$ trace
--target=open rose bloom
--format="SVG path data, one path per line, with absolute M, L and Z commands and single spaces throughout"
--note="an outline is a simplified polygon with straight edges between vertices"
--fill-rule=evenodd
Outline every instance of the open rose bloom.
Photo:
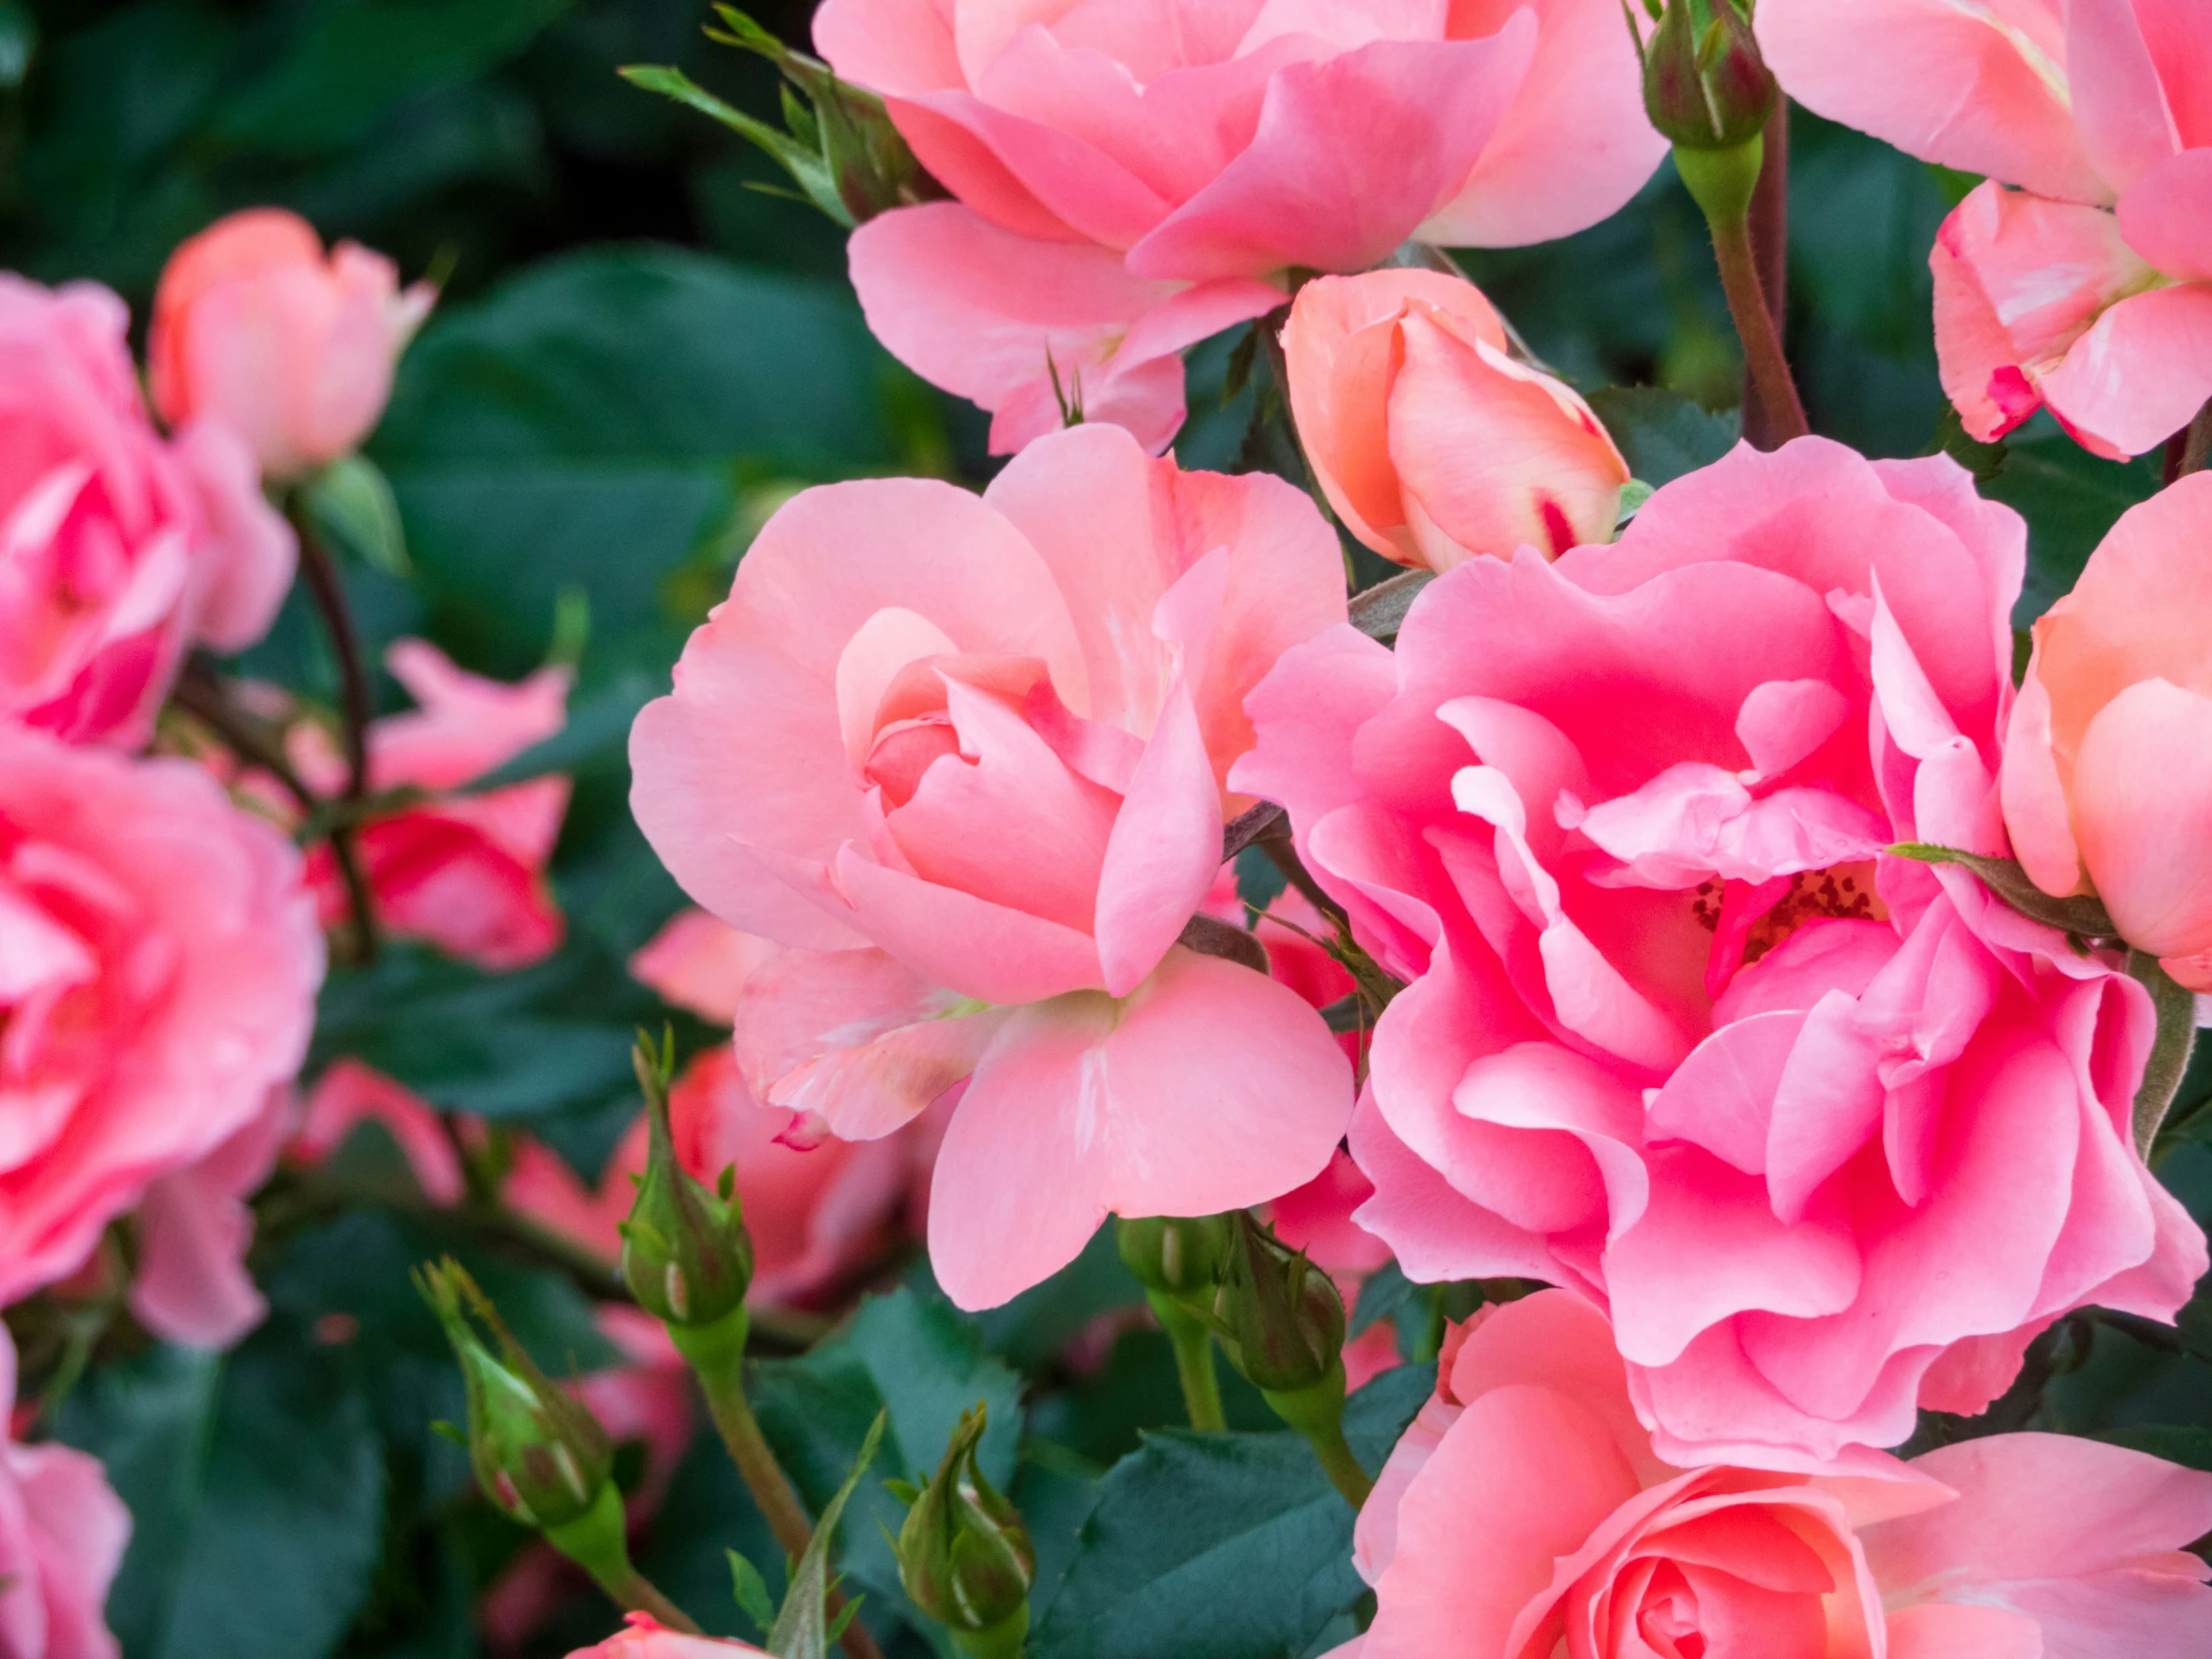
M 273 1159 L 287 1085 L 305 1050 L 324 959 L 296 853 L 272 828 L 232 807 L 210 776 L 184 761 L 129 761 L 101 749 L 69 749 L 39 734 L 0 723 L 0 1307 L 76 1272 L 94 1252 L 108 1223 L 146 1201 L 135 1309 L 144 1323 L 175 1340 L 213 1344 L 234 1340 L 260 1313 L 259 1299 L 238 1265 L 247 1226 L 238 1202 Z
M 2212 95 L 2205 72 L 2212 31 L 2202 0 L 2012 0 L 1967 6 L 1945 0 L 1760 0 L 1756 28 L 1770 64 L 1786 91 L 1826 117 L 1863 129 L 1925 160 L 1988 177 L 1946 220 L 1934 251 L 1936 340 L 1944 387 L 1973 438 L 1992 441 L 2045 405 L 2086 448 L 2111 458 L 2142 453 L 2187 423 L 2212 393 Z
M 2058 896 L 2093 889 L 2128 942 L 2162 959 L 2166 969 L 2194 991 L 2212 991 L 2212 475 L 2194 474 L 2122 516 L 2091 557 L 2077 585 L 2034 625 L 2035 646 L 2007 731 L 2002 778 L 2004 816 L 2017 856 L 2036 885 Z
M 166 442 L 148 422 L 126 342 L 128 314 L 116 295 L 88 283 L 50 290 L 0 273 L 0 720 L 25 722 L 74 742 L 143 744 L 183 653 L 195 638 L 235 651 L 266 633 L 288 582 L 294 550 L 290 531 L 262 498 L 253 459 L 229 429 L 203 421 Z
M 938 1280 L 963 1307 L 995 1305 L 1071 1261 L 1106 1214 L 1204 1214 L 1270 1199 L 1319 1173 L 1342 1133 L 1351 1100 L 1347 1059 L 1323 1020 L 1298 993 L 1249 968 L 1176 943 L 1217 876 L 1225 818 L 1251 803 L 1227 791 L 1224 775 L 1252 741 L 1244 699 L 1285 650 L 1345 618 L 1340 551 L 1312 503 L 1280 479 L 1188 473 L 1149 459 L 1121 428 L 1087 425 L 1037 441 L 978 498 L 925 480 L 858 482 L 806 491 L 772 519 L 741 564 L 731 595 L 686 647 L 672 696 L 647 707 L 632 733 L 633 811 L 655 848 L 693 897 L 729 924 L 793 947 L 752 972 L 737 1011 L 736 1048 L 757 1098 L 801 1114 L 794 1131 L 867 1140 L 891 1132 L 964 1083 L 936 1165 L 928 1233 Z
M 1121 422 L 1157 451 L 1183 419 L 1182 346 L 1281 304 L 1289 268 L 1351 273 L 1375 266 L 1410 237 L 1445 246 L 1507 246 L 1553 239 L 1592 225 L 1624 204 L 1653 172 L 1666 147 L 1644 118 L 1633 46 L 1609 0 L 827 0 L 815 16 L 816 46 L 843 78 L 883 96 L 902 137 L 955 201 L 894 210 L 865 224 L 850 241 L 851 274 L 877 337 L 919 373 L 994 410 L 993 448 L 1008 452 L 1059 423 L 1058 401 L 1077 400 L 1088 419 Z
M 1851 1474 L 1672 1465 L 1639 1422 L 1602 1317 L 1562 1292 L 1483 1311 L 1448 1338 L 1436 1392 L 1397 1445 L 1359 1520 L 1357 1562 L 1379 1597 L 1373 1627 L 1339 1659 L 2201 1659 L 2212 1652 L 2212 1595 L 2204 1562 L 2185 1548 L 2212 1527 L 2212 1476 L 2092 1440 L 2037 1433 L 1996 1434 Z
M 1616 545 L 1462 564 L 1419 595 L 1391 652 L 1344 627 L 1294 648 L 1250 702 L 1260 741 L 1231 782 L 1289 805 L 1306 864 L 1350 912 L 1359 941 L 1407 985 L 1381 1016 L 1352 1150 L 1379 1191 L 1360 1213 L 1416 1280 L 1525 1275 L 1572 1287 L 1610 1311 L 1632 1391 L 1663 1456 L 1793 1465 L 1906 1439 L 1921 1405 L 1974 1413 L 2009 1382 L 2024 1343 L 2057 1315 L 2088 1302 L 2170 1320 L 2206 1264 L 2203 1236 L 2141 1164 L 2130 1133 L 2131 1106 L 2155 1024 L 2147 993 L 2123 973 L 1999 905 L 1968 875 L 1890 855 L 1891 844 L 1916 839 L 2004 854 L 1996 782 L 2025 527 L 1945 459 L 1875 463 L 1811 438 L 1766 456 L 1746 448 L 1659 491 Z

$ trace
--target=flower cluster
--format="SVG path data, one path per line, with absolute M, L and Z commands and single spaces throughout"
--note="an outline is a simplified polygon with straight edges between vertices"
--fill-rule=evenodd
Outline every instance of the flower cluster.
M 688 1659 L 762 1651 L 702 1635 L 629 1561 L 709 1419 L 791 1568 L 775 1651 L 876 1653 L 827 1558 L 881 1421 L 841 1493 L 809 1511 L 746 1400 L 751 1333 L 803 1346 L 915 1252 L 957 1309 L 995 1310 L 1062 1272 L 1110 1225 L 1201 1431 L 1226 1428 L 1217 1350 L 1359 1511 L 1352 1562 L 1375 1596 L 1359 1659 L 1923 1659 L 2206 1655 L 2212 1474 L 2080 1436 L 1985 1429 L 2068 1331 L 2173 1326 L 2208 1269 L 2204 1230 L 2156 1172 L 2212 960 L 2212 26 L 2193 0 L 1647 0 L 1649 31 L 1612 0 L 824 0 L 812 59 L 781 49 L 796 130 L 895 165 L 897 191 L 839 186 L 859 306 L 893 356 L 991 413 L 989 483 L 853 475 L 797 491 L 765 522 L 629 737 L 630 815 L 689 902 L 629 962 L 697 1052 L 649 1035 L 596 1169 L 573 1125 L 453 1109 L 314 1030 L 327 957 L 378 995 L 377 950 L 501 995 L 572 943 L 552 874 L 572 781 L 529 757 L 567 726 L 574 650 L 503 682 L 414 637 L 385 641 L 386 710 L 317 503 L 382 481 L 361 453 L 434 290 L 276 209 L 234 215 L 177 249 L 152 304 L 143 397 L 118 296 L 0 276 L 0 1305 L 49 1330 L 91 1305 L 170 1344 L 234 1346 L 269 1313 L 247 1260 L 265 1191 L 341 1208 L 363 1133 L 396 1146 L 411 1223 L 492 1230 L 590 1289 L 613 1362 L 556 1383 L 457 1260 L 417 1275 L 463 1366 L 472 1471 L 523 1542 L 486 1575 L 486 1634 L 522 1647 L 580 1570 L 634 1615 L 589 1656 Z M 1948 454 L 1882 460 L 1808 433 L 1747 214 L 1778 91 L 1979 183 L 1931 251 L 1941 382 L 1970 438 L 1991 443 L 2042 408 L 2100 458 L 2172 444 L 2165 486 L 2112 523 L 2072 589 L 2016 640 L 2030 528 Z M 1672 141 L 1746 348 L 1755 441 L 1661 482 L 1441 250 L 1557 240 L 1612 216 L 1653 177 Z M 0 1423 L 0 1659 L 99 1659 L 129 1516 L 37 1390 Z M 967 1655 L 1020 1655 L 1041 1559 L 975 1408 L 886 1540 L 911 1611 Z M 1285 474 L 1184 466 L 1184 349 L 1234 329 Z M 1435 1388 L 1376 1474 L 1346 1433 L 1347 1391 L 1411 1357 L 1436 1361 Z M 336 672 L 326 701 L 251 674 L 296 574 Z M 0 1401 L 15 1399 L 16 1342 L 0 1327 Z

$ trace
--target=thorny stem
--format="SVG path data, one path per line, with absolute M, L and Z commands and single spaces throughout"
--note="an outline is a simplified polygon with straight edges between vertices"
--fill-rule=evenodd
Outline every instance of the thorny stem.
M 698 1380 L 719 1434 L 758 1507 L 787 1557 L 795 1562 L 804 1555 L 812 1538 L 813 1524 L 796 1489 L 778 1461 L 744 1395 L 743 1365 L 745 1318 L 741 1316 L 697 1331 L 672 1325 L 667 1328 Z M 856 1618 L 848 1622 L 838 1641 L 847 1659 L 883 1659 L 871 1635 Z M 844 1602 L 840 1594 L 831 1587 L 825 1598 L 828 1616 L 833 1623 Z
M 1767 434 L 1778 445 L 1807 434 L 1810 427 L 1786 357 L 1773 313 L 1768 309 L 1747 221 L 1734 222 L 1709 221 L 1715 254 L 1729 307 L 1744 349 L 1747 373 L 1757 390 Z
M 1171 1342 L 1190 1425 L 1195 1429 L 1223 1431 L 1227 1425 L 1219 1384 L 1212 1335 L 1202 1321 L 1165 1292 L 1148 1291 L 1148 1299 L 1161 1326 Z
M 1755 266 L 1769 315 L 1780 336 L 1787 313 L 1789 99 L 1780 96 L 1763 134 L 1763 163 L 1751 206 L 1748 228 Z M 1744 403 L 1744 436 L 1757 448 L 1770 451 L 1782 441 L 1768 415 L 1765 397 L 1760 395 L 1747 363 Z
M 1323 889 L 1304 865 L 1288 835 L 1280 831 L 1262 836 L 1255 842 L 1291 885 L 1310 901 L 1322 914 L 1341 927 L 1349 925 L 1349 918 L 1342 905 Z
M 300 571 L 328 638 L 338 671 L 347 775 L 341 798 L 350 807 L 366 798 L 368 782 L 367 733 L 373 714 L 373 703 L 357 630 L 335 567 L 304 514 L 295 506 L 290 516 L 298 541 Z M 331 825 L 328 841 L 345 881 L 353 923 L 352 955 L 360 965 L 374 961 L 377 943 L 371 893 L 358 868 L 353 846 L 354 825 L 343 822 Z

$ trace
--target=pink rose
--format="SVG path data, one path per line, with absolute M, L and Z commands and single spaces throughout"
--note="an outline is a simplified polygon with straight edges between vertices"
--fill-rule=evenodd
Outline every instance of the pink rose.
M 376 720 L 368 733 L 370 792 L 414 788 L 432 799 L 371 820 L 355 836 L 356 851 L 381 924 L 495 972 L 526 966 L 559 947 L 564 921 L 545 874 L 570 798 L 567 778 L 549 775 L 473 796 L 456 792 L 564 728 L 570 675 L 566 668 L 548 667 L 511 686 L 463 672 L 427 642 L 405 638 L 386 650 L 385 667 L 416 700 L 416 710 Z M 344 765 L 324 732 L 304 725 L 291 733 L 291 761 L 317 793 L 335 797 L 345 781 Z M 347 894 L 328 845 L 318 845 L 309 855 L 309 873 L 326 925 L 337 925 L 349 915 Z
M 6 1329 L 0 1326 L 0 1652 L 8 1659 L 114 1659 L 121 1649 L 103 1619 L 105 1603 L 131 1532 L 131 1515 L 110 1487 L 99 1459 L 61 1444 L 18 1444 L 9 1431 L 16 1386 L 16 1355 Z
M 733 1639 L 687 1635 L 666 1629 L 645 1613 L 628 1614 L 626 1629 L 589 1648 L 576 1650 L 568 1659 L 730 1659 L 734 1656 L 753 1655 L 760 1659 L 769 1659 L 763 1650 Z
M 266 207 L 233 214 L 181 245 L 168 262 L 158 287 L 148 343 L 149 373 L 155 405 L 173 428 L 210 416 L 242 435 L 270 476 L 286 479 L 348 453 L 372 430 L 389 396 L 394 362 L 434 301 L 434 288 L 419 282 L 401 292 L 391 261 L 348 242 L 337 245 L 326 258 L 313 227 L 289 212 Z
M 2140 1163 L 2129 1122 L 2155 1020 L 2139 984 L 1997 903 L 1966 873 L 1889 855 L 1892 843 L 1921 839 L 2002 855 L 1997 739 L 2011 701 L 2009 614 L 2024 568 L 2024 526 L 1946 459 L 1871 463 L 1827 440 L 1802 439 L 1769 456 L 1746 448 L 1659 491 L 1614 546 L 1468 563 L 1441 576 L 1416 600 L 1392 653 L 1345 627 L 1293 649 L 1251 702 L 1260 742 L 1233 782 L 1288 804 L 1307 866 L 1349 909 L 1357 938 L 1407 985 L 1381 1016 L 1351 1147 L 1379 1192 L 1359 1213 L 1416 1280 L 1532 1275 L 1608 1305 L 1639 1408 L 1669 1459 L 1791 1465 L 1908 1437 L 1918 1406 L 1976 1411 L 2005 1386 L 2027 1339 L 2062 1312 L 2091 1302 L 2170 1320 L 2206 1266 L 2203 1236 Z
M 2195 991 L 2212 991 L 2212 579 L 2204 553 L 2212 541 L 2212 476 L 2199 472 L 2124 514 L 2093 553 L 2077 584 L 2034 625 L 2034 651 L 2007 729 L 2001 782 L 2004 814 L 2013 845 L 2030 878 L 2053 895 L 2094 889 L 2127 940 L 2162 958 L 2168 970 Z
M 262 498 L 251 462 L 227 431 L 201 425 L 166 445 L 147 421 L 126 341 L 128 313 L 113 293 L 86 283 L 50 290 L 0 273 L 0 718 L 26 722 L 72 741 L 142 745 L 182 654 L 196 634 L 223 649 L 240 649 L 266 630 L 290 575 L 291 533 Z
M 1252 739 L 1243 700 L 1284 649 L 1345 617 L 1337 542 L 1305 496 L 1276 478 L 1179 472 L 1114 426 L 1085 426 L 1038 440 L 977 497 L 931 480 L 867 480 L 805 491 L 770 521 L 741 563 L 731 595 L 686 647 L 672 696 L 647 706 L 632 733 L 633 813 L 663 859 L 694 898 L 733 925 L 793 947 L 747 980 L 735 1040 L 755 1095 L 846 1140 L 884 1135 L 965 1081 L 936 1169 L 929 1246 L 940 1284 L 963 1307 L 993 1306 L 1071 1261 L 1107 1214 L 1204 1214 L 1267 1200 L 1311 1177 L 1327 1162 L 1348 1114 L 1348 1067 L 1328 1028 L 1296 993 L 1245 967 L 1176 944 L 1221 864 L 1223 820 L 1247 804 L 1222 779 Z
M 90 1257 L 110 1220 L 152 1198 L 144 1310 L 188 1330 L 194 1317 L 163 1267 L 185 1213 L 241 1186 L 273 1089 L 291 1080 L 304 1052 L 324 961 L 295 850 L 271 827 L 236 810 L 202 769 L 173 760 L 130 761 L 105 751 L 66 748 L 40 734 L 0 724 L 0 1307 L 71 1274 Z M 217 1207 L 212 1225 L 225 1249 L 244 1242 Z
M 1364 271 L 1409 238 L 1449 246 L 1527 244 L 1585 229 L 1626 203 L 1666 151 L 1643 115 L 1636 59 L 1616 8 L 1599 0 L 1444 5 L 1443 0 L 1235 0 L 1232 4 L 1110 0 L 1000 6 L 981 0 L 826 0 L 815 16 L 816 43 L 842 76 L 883 95 L 898 131 L 957 202 L 895 210 L 863 225 L 850 242 L 852 277 L 876 334 L 916 371 L 994 410 L 993 448 L 1007 453 L 1059 423 L 1058 401 L 1081 404 L 1086 419 L 1121 421 L 1157 451 L 1183 418 L 1181 346 L 1280 304 L 1285 270 Z
M 1946 219 L 1934 252 L 1936 341 L 1944 386 L 1972 437 L 1993 441 L 2044 405 L 2089 450 L 2112 458 L 2144 452 L 2187 423 L 2212 391 L 2212 106 L 2198 91 L 2205 51 L 2200 0 L 2023 0 L 1968 8 L 1940 0 L 1770 0 L 1756 16 L 1766 58 L 1788 92 L 1824 115 L 1870 132 L 1926 160 L 1991 177 Z
M 273 1173 L 293 1118 L 293 1093 L 287 1084 L 270 1090 L 261 1112 L 191 1168 L 161 1176 L 149 1185 L 137 1209 L 138 1270 L 130 1291 L 130 1307 L 141 1325 L 168 1342 L 210 1349 L 230 1348 L 258 1326 L 267 1313 L 267 1303 L 247 1270 L 245 1259 L 255 1228 L 249 1201 Z
M 1359 1564 L 1379 1597 L 1374 1625 L 1350 1650 L 1362 1659 L 1429 1659 L 1446 1652 L 1476 1659 L 1652 1659 L 1652 1655 L 1757 1655 L 1764 1659 L 2199 1659 L 2212 1654 L 2212 1601 L 2205 1564 L 2185 1547 L 2212 1525 L 2212 1476 L 2099 1442 L 2036 1432 L 1990 1436 L 1855 1473 L 1835 1469 L 1786 1474 L 1728 1465 L 1686 1470 L 1668 1462 L 1639 1423 L 1602 1318 L 1578 1300 L 1554 1291 L 1480 1313 L 1439 1373 L 1437 1394 L 1397 1446 L 1358 1522 Z
M 1588 404 L 1562 382 L 1511 358 L 1498 314 L 1473 284 L 1429 271 L 1382 270 L 1360 276 L 1318 278 L 1302 286 L 1283 334 L 1292 404 L 1303 448 L 1340 519 L 1363 544 L 1399 563 L 1442 570 L 1477 555 L 1508 557 L 1523 544 L 1554 557 L 1576 544 L 1607 541 L 1615 526 L 1628 467 Z
M 362 1123 L 375 1123 L 388 1135 L 405 1160 L 423 1197 L 443 1207 L 460 1203 L 467 1190 L 459 1155 L 435 1109 L 398 1081 L 351 1057 L 340 1057 L 324 1069 L 308 1093 L 301 1119 L 282 1151 L 287 1164 L 312 1169 L 337 1152 Z

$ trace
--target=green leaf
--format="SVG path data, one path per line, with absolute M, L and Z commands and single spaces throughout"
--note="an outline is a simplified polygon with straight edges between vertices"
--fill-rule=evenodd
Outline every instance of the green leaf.
M 267 72 L 225 98 L 215 131 L 230 144 L 282 156 L 306 156 L 334 149 L 363 136 L 374 123 L 402 102 L 432 89 L 472 81 L 519 51 L 570 6 L 571 0 L 324 0 L 321 4 L 297 9 L 301 19 L 285 52 Z
M 0 91 L 7 91 L 21 86 L 29 70 L 39 36 L 36 23 L 23 0 L 0 0 Z
M 1348 1328 L 1348 1339 L 1355 1339 L 1380 1321 L 1392 1317 L 1413 1302 L 1418 1289 L 1404 1275 L 1395 1259 L 1385 1263 L 1362 1283 Z
M 1349 606 L 1349 619 L 1356 628 L 1373 638 L 1387 641 L 1398 633 L 1414 600 L 1435 577 L 1433 571 L 1409 570 L 1387 579 L 1355 595 Z
M 2147 1159 L 2151 1156 L 2161 1127 L 2183 1083 L 2196 1037 L 2196 1000 L 2194 994 L 2167 974 L 2157 957 L 2139 949 L 2128 950 L 2127 971 L 2149 991 L 2156 1013 L 2156 1035 L 2131 1111 L 2137 1149 Z
M 2192 1425 L 2134 1425 L 2098 1431 L 2093 1437 L 2104 1442 L 2143 1452 L 2194 1469 L 2212 1471 L 2212 1427 Z
M 1108 1473 L 1064 1579 L 1029 1647 L 1033 1659 L 1152 1659 L 1165 1652 L 1216 1659 L 1271 1659 L 1301 1652 L 1367 1589 L 1350 1564 L 1353 1512 L 1323 1475 L 1310 1447 L 1296 1433 L 1212 1434 L 1166 1429 Z M 1347 1403 L 1346 1430 L 1364 1466 L 1376 1470 L 1433 1385 L 1433 1368 L 1406 1366 L 1384 1373 Z
M 1621 451 L 1634 478 L 1656 487 L 1719 459 L 1732 448 L 1740 435 L 1737 413 L 1714 414 L 1680 393 L 1652 387 L 1606 387 L 1592 393 L 1588 400 Z
M 409 572 L 402 525 L 396 501 L 381 470 L 364 456 L 350 455 L 329 464 L 315 473 L 305 486 L 305 504 L 319 534 L 341 552 L 387 575 L 404 579 Z
M 784 1604 L 768 1639 L 769 1651 L 780 1659 L 825 1659 L 830 1638 L 826 1601 L 829 1579 L 829 1556 L 842 1512 L 866 1472 L 873 1466 L 885 1429 L 887 1413 L 878 1410 L 842 1483 L 821 1510 L 809 1544 L 796 1565 Z
M 332 1356 L 287 1322 L 271 1322 L 231 1359 L 158 1353 L 137 1366 L 104 1372 L 64 1416 L 69 1438 L 112 1461 L 139 1526 L 109 1609 L 129 1652 L 155 1659 L 319 1659 L 335 1649 L 366 1593 L 379 1548 L 384 1464 L 367 1405 Z M 148 1457 L 154 1439 L 167 1440 L 164 1455 Z
M 2034 885 L 2017 861 L 1930 843 L 1902 842 L 1887 848 L 1893 854 L 1933 864 L 1951 863 L 1969 869 L 2006 905 L 2028 918 L 2084 939 L 2110 939 L 2114 932 L 2109 915 L 2099 900 L 2088 896 L 2053 897 Z
M 800 139 L 730 105 L 699 86 L 681 71 L 670 66 L 637 65 L 624 67 L 617 72 L 634 85 L 669 98 L 710 117 L 744 137 L 782 166 L 816 207 L 848 231 L 855 221 L 838 194 L 834 178 L 819 149 L 810 147 Z M 793 102 L 787 89 L 787 105 Z
M 734 1597 L 740 1607 L 762 1632 L 770 1631 L 777 1623 L 777 1609 L 762 1574 L 749 1558 L 733 1548 L 727 1554 L 732 1576 Z
M 371 445 L 398 499 L 417 576 L 446 646 L 486 671 L 519 674 L 539 661 L 563 590 L 581 592 L 594 619 L 594 655 L 664 665 L 697 613 L 670 610 L 661 585 L 694 555 L 727 559 L 755 488 L 771 478 L 828 478 L 891 466 L 898 458 L 887 409 L 892 370 L 845 293 L 674 249 L 634 248 L 570 254 L 538 264 L 473 303 L 440 308 L 401 363 L 392 401 Z

